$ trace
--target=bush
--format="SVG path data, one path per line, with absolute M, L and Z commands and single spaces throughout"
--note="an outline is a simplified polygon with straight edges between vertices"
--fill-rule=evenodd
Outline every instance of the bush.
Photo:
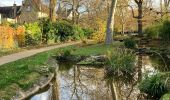
M 163 23 L 162 27 L 160 27 L 160 37 L 165 41 L 170 41 L 170 21 L 169 20 L 165 20 Z
M 124 44 L 126 48 L 128 48 L 132 49 L 136 48 L 136 41 L 132 39 L 125 39 Z
M 165 80 L 162 75 L 157 74 L 155 75 L 154 75 L 150 77 L 146 76 L 144 80 L 139 84 L 139 88 L 141 92 L 148 94 L 149 97 L 152 97 L 152 99 L 160 99 L 161 96 L 168 92 L 165 82 Z
M 105 35 L 106 27 L 106 22 L 100 19 L 97 19 L 95 23 L 96 24 L 94 28 L 95 31 L 92 35 L 92 39 L 93 39 L 98 42 L 102 42 L 106 39 L 105 38 L 106 33 Z
M 80 27 L 77 25 L 73 26 L 74 29 L 73 32 L 74 30 L 73 34 L 74 32 L 73 39 L 76 40 L 80 40 L 84 38 L 85 36 L 84 37 L 84 32 L 81 27 Z
M 159 23 L 154 25 L 153 25 L 145 29 L 144 33 L 145 33 L 147 37 L 154 39 L 160 38 L 159 37 L 160 30 L 161 24 Z
M 74 35 L 74 28 L 72 24 L 66 21 L 61 21 L 63 20 L 59 21 L 53 24 L 55 29 L 59 30 L 58 31 L 55 35 L 59 37 L 60 41 L 66 41 L 70 39 L 70 37 Z
M 150 38 L 160 38 L 165 41 L 170 41 L 170 21 L 169 20 L 165 20 L 165 21 L 162 22 L 164 23 L 156 23 L 156 24 L 149 27 L 145 29 L 145 34 Z
M 52 21 L 51 23 L 49 19 L 42 19 L 40 22 L 40 27 L 42 27 L 42 41 L 43 43 L 47 43 L 52 40 L 54 43 L 57 38 L 55 34 L 59 33 L 57 32 L 59 31 L 55 28 L 54 27 L 52 23 Z
M 89 28 L 83 28 L 82 30 L 84 31 L 84 35 L 89 39 L 91 39 L 91 37 L 94 32 L 94 30 Z
M 39 27 L 39 23 L 35 22 L 36 23 L 25 24 L 25 28 L 26 32 L 25 37 L 26 40 L 25 41 L 26 45 L 36 45 L 40 43 L 41 41 L 41 28 Z
M 70 56 L 71 55 L 71 51 L 73 50 L 65 50 L 63 56 L 66 57 Z
M 84 38 L 85 37 L 83 29 L 79 26 L 77 25 L 71 25 L 73 24 L 69 22 L 64 20 L 61 20 L 55 23 L 53 23 L 54 27 L 55 30 L 56 28 L 57 32 L 55 32 L 56 38 L 57 36 L 60 40 L 61 41 L 75 40 L 79 40 Z

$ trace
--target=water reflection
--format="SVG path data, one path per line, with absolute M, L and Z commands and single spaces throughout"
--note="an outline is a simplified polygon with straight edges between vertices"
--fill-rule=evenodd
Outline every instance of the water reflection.
M 60 90 L 61 95 L 60 99 L 63 100 L 83 100 L 107 100 L 111 99 L 110 94 L 109 96 L 110 92 L 109 89 L 106 85 L 104 80 L 103 79 L 104 73 L 103 69 L 99 69 L 88 67 L 77 66 L 73 66 L 73 68 L 68 71 L 59 72 Z
M 30 100 L 52 100 L 52 87 L 48 87 L 50 88 L 46 91 L 42 93 L 37 94 L 37 95 L 32 97 Z
M 72 65 L 72 67 L 66 67 L 68 66 L 63 67 L 63 64 L 57 73 L 55 81 L 53 83 L 52 90 L 51 89 L 51 88 L 47 91 L 41 94 L 38 94 L 31 98 L 31 100 L 112 100 L 112 99 L 109 87 L 106 84 L 106 83 L 103 78 L 104 78 L 104 69 L 97 69 L 99 68 L 80 66 Z M 48 98 L 49 93 L 50 94 L 53 94 L 53 98 Z M 51 93 L 48 91 L 53 91 L 53 93 Z M 41 95 L 41 99 L 40 97 Z
M 143 74 L 147 73 L 149 76 L 154 75 L 157 73 L 158 73 L 158 70 L 154 68 L 156 67 L 152 67 L 154 66 L 151 62 L 151 60 L 149 56 L 144 56 L 143 59 L 143 63 L 142 72 Z
M 106 81 L 104 78 L 104 68 L 98 68 L 86 66 L 77 66 L 69 63 L 59 63 L 60 67 L 59 67 L 57 72 L 56 73 L 56 77 L 54 81 L 53 80 L 53 84 L 48 90 L 48 91 L 36 95 L 31 98 L 31 100 L 112 100 L 115 98 L 120 98 L 116 100 L 137 100 L 138 96 L 139 96 L 140 92 L 137 87 L 137 83 L 136 82 L 132 82 L 132 84 L 127 84 L 129 85 L 119 82 L 115 82 L 112 80 Z M 150 62 L 149 57 L 145 56 L 147 57 L 144 57 L 143 64 L 142 73 L 144 73 L 148 71 L 152 75 L 155 71 L 155 70 Z

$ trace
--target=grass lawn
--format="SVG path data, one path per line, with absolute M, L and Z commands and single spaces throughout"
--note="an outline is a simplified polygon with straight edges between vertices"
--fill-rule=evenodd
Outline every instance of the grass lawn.
M 14 95 L 15 95 L 19 88 L 23 90 L 26 90 L 33 86 L 41 76 L 48 74 L 46 73 L 41 73 L 40 71 L 42 67 L 43 69 L 43 65 L 47 65 L 46 63 L 49 57 L 65 50 L 69 50 L 71 49 L 73 54 L 76 55 L 89 55 L 104 54 L 108 51 L 121 45 L 122 45 L 121 43 L 117 42 L 116 41 L 113 45 L 107 46 L 103 44 L 97 44 L 86 46 L 80 46 L 78 45 L 74 46 L 70 46 L 58 49 L 51 50 L 47 52 L 40 53 L 33 56 L 10 63 L 0 66 L 0 99 L 8 99 Z

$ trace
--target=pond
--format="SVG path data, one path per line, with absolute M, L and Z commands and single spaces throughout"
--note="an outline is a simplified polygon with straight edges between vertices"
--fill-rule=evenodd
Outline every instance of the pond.
M 60 64 L 59 70 L 57 72 L 55 80 L 53 81 L 53 85 L 49 86 L 49 88 L 31 97 L 30 100 L 112 100 L 110 90 L 106 83 L 106 82 L 104 79 L 104 70 L 103 68 L 99 68 L 83 66 L 78 66 L 70 64 Z
M 59 63 L 59 67 L 57 72 L 56 73 L 56 77 L 52 83 L 49 87 L 41 91 L 30 98 L 29 100 L 113 100 L 113 87 L 104 79 L 105 73 L 105 72 L 104 68 L 97 68 L 93 66 L 80 66 L 69 63 Z M 130 85 L 120 84 L 121 86 L 120 91 L 121 89 L 121 95 L 119 95 L 121 98 L 121 100 L 136 100 L 139 93 L 139 91 L 137 85 Z M 148 57 L 144 57 L 142 72 L 144 73 L 146 72 L 150 72 L 151 75 L 155 73 L 155 69 L 153 68 L 149 57 L 147 56 Z

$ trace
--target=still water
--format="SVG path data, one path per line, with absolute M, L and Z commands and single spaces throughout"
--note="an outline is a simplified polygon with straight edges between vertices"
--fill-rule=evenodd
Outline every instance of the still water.
M 110 83 L 104 79 L 104 72 L 105 72 L 104 68 L 97 68 L 93 66 L 78 66 L 73 64 L 67 63 L 63 63 L 65 64 L 60 63 L 59 66 L 58 70 L 56 72 L 56 77 L 51 85 L 46 89 L 45 89 L 31 97 L 30 100 L 112 100 L 113 98 L 113 91 L 117 88 L 117 92 L 116 92 L 120 99 L 121 100 L 137 100 L 138 95 L 139 93 L 138 86 L 133 84 L 127 85 L 121 83 L 117 83 L 119 87 L 114 87 L 110 85 Z M 143 64 L 142 73 L 146 73 L 145 72 L 149 73 L 149 75 L 152 75 L 158 72 L 153 68 L 149 58 L 147 55 L 143 60 Z
M 46 90 L 33 96 L 30 100 L 112 100 L 111 97 L 111 95 L 109 87 L 106 83 L 104 79 L 104 69 L 102 68 L 98 68 L 82 66 L 78 66 L 70 64 L 60 64 L 59 70 L 57 72 L 56 79 L 54 80 L 52 85 Z

